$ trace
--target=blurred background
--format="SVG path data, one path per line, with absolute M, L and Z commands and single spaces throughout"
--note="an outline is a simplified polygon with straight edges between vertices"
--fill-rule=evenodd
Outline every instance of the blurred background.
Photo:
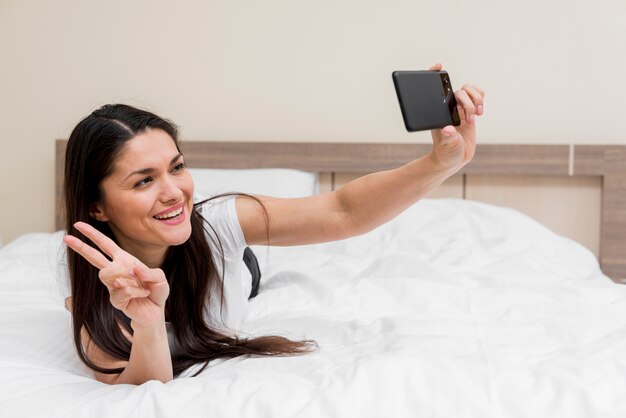
M 442 61 L 456 89 L 469 82 L 486 89 L 486 115 L 478 121 L 480 143 L 626 144 L 622 106 L 626 82 L 626 2 L 622 0 L 585 1 L 567 0 L 508 2 L 497 0 L 380 1 L 366 0 L 266 0 L 262 1 L 214 0 L 176 2 L 161 0 L 112 0 L 105 2 L 78 0 L 0 0 L 0 121 L 2 126 L 0 160 L 0 238 L 5 244 L 22 233 L 54 230 L 54 140 L 67 137 L 78 121 L 104 103 L 121 102 L 146 108 L 179 124 L 183 140 L 254 141 L 394 142 L 421 143 L 430 141 L 429 133 L 406 133 L 391 79 L 391 71 L 421 69 Z

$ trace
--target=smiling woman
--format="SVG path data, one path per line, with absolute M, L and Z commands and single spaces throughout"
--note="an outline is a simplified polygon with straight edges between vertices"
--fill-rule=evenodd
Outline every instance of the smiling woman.
M 70 136 L 65 155 L 66 244 L 74 251 L 68 251 L 71 294 L 67 301 L 73 316 L 74 343 L 82 361 L 96 372 L 96 377 L 103 382 L 139 384 L 154 379 L 168 381 L 192 365 L 205 364 L 198 373 L 213 359 L 255 355 L 280 355 L 305 353 L 316 347 L 312 341 L 295 342 L 275 336 L 241 339 L 227 325 L 236 328 L 246 306 L 247 294 L 233 265 L 241 265 L 246 245 L 300 245 L 344 239 L 368 232 L 395 217 L 438 186 L 472 159 L 476 142 L 475 116 L 483 113 L 483 91 L 475 86 L 465 85 L 455 96 L 463 119 L 460 125 L 432 131 L 433 147 L 430 153 L 395 169 L 369 174 L 328 193 L 300 198 L 276 198 L 234 194 L 214 197 L 198 203 L 193 203 L 194 185 L 177 142 L 177 129 L 172 123 L 151 113 L 124 105 L 107 105 L 95 111 L 79 123 Z M 441 70 L 440 64 L 430 70 Z
M 229 295 L 242 293 L 229 261 L 242 260 L 245 244 L 241 231 L 235 228 L 231 218 L 236 217 L 234 198 L 210 200 L 193 205 L 193 182 L 185 167 L 177 140 L 177 129 L 172 123 L 151 113 L 124 105 L 107 105 L 95 111 L 79 123 L 70 136 L 66 152 L 65 179 L 66 226 L 68 234 L 63 241 L 74 251 L 68 251 L 70 290 L 66 305 L 72 311 L 74 343 L 81 361 L 96 372 L 97 380 L 109 383 L 141 383 L 154 378 L 165 382 L 196 363 L 206 364 L 213 359 L 250 355 L 271 355 L 294 354 L 310 351 L 315 345 L 309 342 L 293 342 L 281 337 L 263 337 L 246 340 L 235 337 L 230 330 L 224 328 L 221 305 Z M 87 239 L 94 243 L 96 248 L 87 244 Z M 226 301 L 233 305 L 235 296 Z
M 192 211 L 194 186 L 191 176 L 185 168 L 183 158 L 169 134 L 159 129 L 149 129 L 137 135 L 125 145 L 124 150 L 116 159 L 114 172 L 101 182 L 103 198 L 92 206 L 91 216 L 101 222 L 108 222 L 120 246 L 143 261 L 149 267 L 159 267 L 163 262 L 168 246 L 183 244 L 189 237 L 191 233 L 190 215 Z

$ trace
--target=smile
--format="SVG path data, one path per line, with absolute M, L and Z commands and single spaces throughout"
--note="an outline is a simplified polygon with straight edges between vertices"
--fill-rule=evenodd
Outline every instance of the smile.
M 181 207 L 168 213 L 167 213 L 160 215 L 155 215 L 154 218 L 161 220 L 163 220 L 175 218 L 181 215 L 183 211 L 183 207 L 181 205 Z
M 184 202 L 169 208 L 153 216 L 153 218 L 163 225 L 172 226 L 176 226 L 182 224 L 186 219 L 186 215 L 185 204 Z

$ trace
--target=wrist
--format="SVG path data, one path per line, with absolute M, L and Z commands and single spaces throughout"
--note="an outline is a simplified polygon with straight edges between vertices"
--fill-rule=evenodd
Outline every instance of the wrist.
M 131 327 L 135 333 L 138 332 L 149 333 L 153 332 L 158 331 L 165 328 L 165 317 L 164 312 L 162 314 L 155 317 L 147 321 L 138 321 L 134 319 L 131 320 Z
M 430 172 L 434 174 L 443 176 L 446 178 L 450 177 L 462 168 L 463 164 L 451 164 L 448 162 L 444 162 L 437 154 L 434 150 L 425 156 L 426 164 L 428 165 Z

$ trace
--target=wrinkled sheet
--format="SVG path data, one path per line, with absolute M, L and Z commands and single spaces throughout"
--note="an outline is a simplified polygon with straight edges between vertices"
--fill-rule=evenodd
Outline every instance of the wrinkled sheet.
M 0 250 L 0 417 L 53 417 L 76 416 L 103 417 L 211 416 L 216 417 L 384 417 L 625 417 L 626 409 L 626 288 L 603 275 L 593 254 L 575 242 L 555 234 L 529 218 L 513 210 L 468 201 L 445 199 L 422 201 L 391 222 L 366 235 L 334 243 L 288 248 L 255 248 L 264 272 L 260 293 L 252 302 L 242 330 L 247 335 L 279 334 L 295 339 L 314 339 L 319 345 L 317 352 L 297 357 L 235 359 L 214 362 L 198 377 L 190 378 L 191 371 L 167 384 L 152 381 L 142 385 L 108 385 L 97 382 L 76 357 L 70 338 L 70 316 L 63 308 L 55 277 L 62 234 L 26 234 Z

